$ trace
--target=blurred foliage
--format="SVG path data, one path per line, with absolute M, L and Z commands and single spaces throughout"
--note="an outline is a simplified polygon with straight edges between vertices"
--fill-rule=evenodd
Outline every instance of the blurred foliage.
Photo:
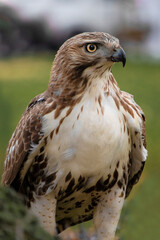
M 41 228 L 37 219 L 28 211 L 24 205 L 20 196 L 13 190 L 9 188 L 4 188 L 0 187 L 0 213 L 1 211 L 0 218 L 0 239 L 11 240 L 45 240 L 59 240 L 55 237 L 52 237 Z
M 0 57 L 13 56 L 17 56 L 27 52 L 37 52 L 41 51 L 48 49 L 57 49 L 58 44 L 56 40 L 52 37 L 50 37 L 54 35 L 48 29 L 45 23 L 43 18 L 39 18 L 35 17 L 34 19 L 30 19 L 30 21 L 27 21 L 24 16 L 23 18 L 23 14 L 21 11 L 21 14 L 17 14 L 16 7 L 14 7 L 9 4 L 6 5 L 0 4 Z M 2 2 L 1 0 L 0 3 Z
M 147 240 L 154 239 L 159 239 L 160 233 L 159 223 L 160 221 L 160 206 L 159 202 L 160 196 L 159 186 L 160 178 L 159 136 L 160 124 L 160 113 L 159 109 L 160 103 L 160 64 L 142 62 L 137 59 L 134 61 L 128 61 L 124 70 L 120 64 L 114 64 L 113 72 L 120 87 L 122 89 L 133 94 L 137 103 L 141 106 L 144 111 L 146 116 L 147 138 L 147 146 L 149 154 L 144 172 L 140 182 L 133 190 L 123 209 L 120 224 L 120 235 L 122 240 L 128 240 L 143 239 Z M 0 74 L 0 143 L 1 149 L 0 153 L 1 163 L 0 169 L 2 173 L 3 160 L 5 155 L 5 150 L 12 133 L 14 130 L 26 106 L 33 97 L 46 89 L 48 83 L 50 70 L 53 59 L 53 54 L 48 54 L 32 56 L 27 56 L 2 60 L 0 62 L 1 69 Z

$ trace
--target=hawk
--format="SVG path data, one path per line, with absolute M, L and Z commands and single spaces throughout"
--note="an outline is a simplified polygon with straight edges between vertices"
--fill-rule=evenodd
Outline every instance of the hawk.
M 145 117 L 143 111 L 135 102 L 132 95 L 120 90 L 112 73 L 112 67 L 115 62 L 122 62 L 124 66 L 126 61 L 125 53 L 119 43 L 118 39 L 106 33 L 98 32 L 91 32 L 77 35 L 66 41 L 60 48 L 54 60 L 48 89 L 43 93 L 37 96 L 30 102 L 12 136 L 7 149 L 6 157 L 2 181 L 4 185 L 12 187 L 25 196 L 26 204 L 39 219 L 43 227 L 51 234 L 56 234 L 73 225 L 92 219 L 96 230 L 97 238 L 101 240 L 109 240 L 113 239 L 124 201 L 130 192 L 134 184 L 138 182 L 144 166 L 147 155 L 145 135 Z

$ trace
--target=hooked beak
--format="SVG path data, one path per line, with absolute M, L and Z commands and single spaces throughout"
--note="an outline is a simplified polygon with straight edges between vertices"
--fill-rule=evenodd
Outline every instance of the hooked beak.
M 122 62 L 124 68 L 126 61 L 126 56 L 124 50 L 121 48 L 117 48 L 113 55 L 108 59 L 111 60 L 113 62 Z

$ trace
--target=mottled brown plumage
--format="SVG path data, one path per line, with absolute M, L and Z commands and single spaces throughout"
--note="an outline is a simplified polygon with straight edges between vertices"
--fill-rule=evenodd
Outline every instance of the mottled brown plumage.
M 27 205 L 40 220 L 45 229 L 52 234 L 56 234 L 56 223 L 58 232 L 62 231 L 67 227 L 93 218 L 98 239 L 113 239 L 116 228 L 125 197 L 129 194 L 134 184 L 137 183 L 142 172 L 147 154 L 146 150 L 145 129 L 145 118 L 141 109 L 135 102 L 132 95 L 120 90 L 112 74 L 111 69 L 113 63 L 121 61 L 125 66 L 125 54 L 117 39 L 105 33 L 83 33 L 66 41 L 59 50 L 54 60 L 48 90 L 34 98 L 28 106 L 10 140 L 7 151 L 2 182 L 5 185 L 14 187 L 19 192 L 24 194 Z

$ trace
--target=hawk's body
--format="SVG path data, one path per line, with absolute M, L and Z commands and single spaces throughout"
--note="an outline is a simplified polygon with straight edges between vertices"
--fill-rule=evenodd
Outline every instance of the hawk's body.
M 99 239 L 113 239 L 115 231 L 124 199 L 129 193 L 132 187 L 138 180 L 142 172 L 146 156 L 144 118 L 143 112 L 135 102 L 130 94 L 120 91 L 111 72 L 112 61 L 123 61 L 112 50 L 120 48 L 118 40 L 104 33 L 85 33 L 77 36 L 69 40 L 62 46 L 57 55 L 52 69 L 50 85 L 47 91 L 33 99 L 24 114 L 11 139 L 8 147 L 3 180 L 4 185 L 11 185 L 18 191 L 22 192 L 26 197 L 27 204 L 38 217 L 46 229 L 51 233 L 55 233 L 55 218 L 57 223 L 57 228 L 59 232 L 67 227 L 93 218 Z M 102 45 L 98 56 L 88 56 L 84 50 L 80 52 L 79 48 L 88 43 L 94 43 Z M 107 52 L 105 57 L 104 43 L 106 44 Z

